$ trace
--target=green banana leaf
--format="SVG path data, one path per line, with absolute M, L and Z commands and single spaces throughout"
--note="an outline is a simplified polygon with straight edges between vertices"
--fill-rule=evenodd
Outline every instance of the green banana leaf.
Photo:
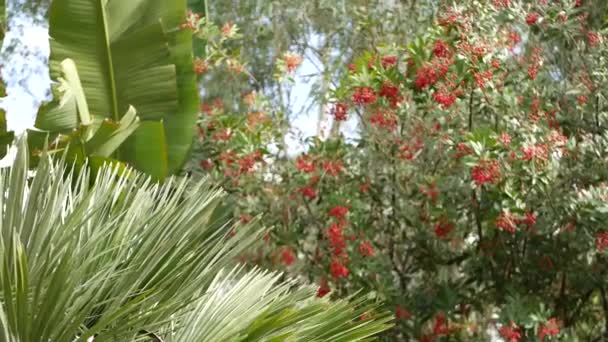
M 179 171 L 186 160 L 192 143 L 199 104 L 196 78 L 192 65 L 192 33 L 178 28 L 185 19 L 186 0 L 53 0 L 49 12 L 49 29 L 51 49 L 50 61 L 51 77 L 56 80 L 65 76 L 61 64 L 66 59 L 73 60 L 77 68 L 91 121 L 100 122 L 106 119 L 118 124 L 131 107 L 135 108 L 142 122 L 132 135 L 111 156 L 159 179 Z M 68 134 L 83 125 L 81 108 L 72 99 L 62 105 L 57 100 L 41 109 L 37 117 L 35 127 L 51 135 Z
M 99 162 L 93 163 L 92 158 L 96 157 L 109 163 L 115 165 L 122 162 L 110 158 L 127 139 L 136 131 L 140 124 L 134 108 L 130 107 L 118 122 L 112 120 L 93 117 L 90 113 L 80 78 L 74 60 L 66 59 L 61 62 L 61 75 L 57 78 L 58 84 L 54 86 L 56 101 L 40 111 L 46 115 L 38 115 L 38 125 L 45 127 L 50 131 L 29 130 L 29 145 L 36 151 L 41 151 L 49 148 L 48 143 L 50 142 L 51 153 L 56 153 L 67 158 L 78 169 L 88 166 L 94 174 L 97 168 L 101 166 Z M 161 179 L 166 173 L 166 168 L 159 172 L 156 166 L 149 174 L 156 179 Z M 34 152 L 30 158 L 35 164 L 39 156 Z M 51 133 L 49 131 L 59 132 L 64 130 L 68 133 Z
M 8 146 L 13 142 L 14 138 L 14 133 L 11 131 L 7 131 L 7 123 L 5 113 L 1 108 L 0 111 L 0 159 L 5 157 L 8 151 Z

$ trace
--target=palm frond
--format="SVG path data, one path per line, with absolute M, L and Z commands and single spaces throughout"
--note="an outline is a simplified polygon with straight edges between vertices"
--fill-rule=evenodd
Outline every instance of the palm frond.
M 183 328 L 176 334 L 167 339 L 171 341 L 350 341 L 370 341 L 374 335 L 389 328 L 392 318 L 387 312 L 378 312 L 378 304 L 374 304 L 367 298 L 333 301 L 316 298 L 316 288 L 311 286 L 302 286 L 295 281 L 280 282 L 281 274 L 255 269 L 243 274 L 238 269 L 226 275 L 220 274 L 182 324 Z
M 234 263 L 234 258 L 260 236 L 242 227 L 231 239 L 226 237 L 232 227 L 218 213 L 221 194 L 203 181 L 192 186 L 185 180 L 172 180 L 161 186 L 134 172 L 119 174 L 117 169 L 105 168 L 97 174 L 94 187 L 89 187 L 89 175 L 86 171 L 65 173 L 66 165 L 56 165 L 44 157 L 32 179 L 28 179 L 28 155 L 23 139 L 13 168 L 0 171 L 0 190 L 3 194 L 0 247 L 3 263 L 0 275 L 2 305 L 0 319 L 4 333 L 21 341 L 67 341 L 96 335 L 96 339 L 132 336 L 144 328 L 153 328 L 197 299 L 199 289 L 207 287 L 223 267 Z
M 63 162 L 54 162 L 47 156 L 42 157 L 34 175 L 30 177 L 26 137 L 18 140 L 18 152 L 12 168 L 0 170 L 0 206 L 2 213 L 0 230 L 0 340 L 10 342 L 51 341 L 122 341 L 145 340 L 157 335 L 173 341 L 246 341 L 294 339 L 300 341 L 347 341 L 362 340 L 388 327 L 389 316 L 384 313 L 374 314 L 375 305 L 362 298 L 335 302 L 315 298 L 315 289 L 309 286 L 298 287 L 294 281 L 280 282 L 280 275 L 257 270 L 243 272 L 242 267 L 234 269 L 237 257 L 258 241 L 262 232 L 250 226 L 234 227 L 227 219 L 229 210 L 221 205 L 223 195 L 204 180 L 194 184 L 185 179 L 170 179 L 161 185 L 132 170 L 104 167 L 96 174 L 93 187 L 88 168 L 73 169 Z M 358 320 L 365 313 L 370 313 L 373 320 Z

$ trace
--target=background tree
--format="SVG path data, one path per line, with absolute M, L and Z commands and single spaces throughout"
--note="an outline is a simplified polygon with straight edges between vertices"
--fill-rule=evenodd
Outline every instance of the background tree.
M 212 45 L 205 45 L 205 36 L 201 45 L 208 49 L 200 49 L 200 58 L 210 66 L 203 75 L 201 84 L 204 102 L 223 101 L 231 111 L 240 112 L 248 110 L 237 100 L 253 91 L 260 96 L 266 97 L 272 106 L 274 122 L 280 126 L 284 136 L 289 133 L 293 119 L 312 111 L 318 112 L 319 132 L 326 117 L 328 99 L 327 92 L 344 73 L 344 66 L 353 58 L 375 42 L 395 43 L 402 37 L 415 33 L 431 21 L 436 9 L 435 1 L 355 1 L 351 0 L 337 1 L 239 1 L 228 3 L 220 1 L 189 1 L 193 11 L 203 13 L 207 7 L 209 20 L 219 27 L 226 25 L 236 25 L 240 34 L 240 39 L 229 41 L 225 46 L 224 59 L 233 62 L 237 59 L 246 72 L 231 76 L 232 81 L 226 83 L 226 63 L 219 63 Z M 312 82 L 310 94 L 294 94 L 293 82 L 285 82 L 288 78 L 276 76 L 285 52 L 300 56 L 304 64 L 311 65 L 304 75 L 297 75 L 305 82 Z M 306 97 L 303 108 L 295 108 L 296 97 Z M 278 139 L 279 149 L 284 150 L 282 143 L 283 139 Z

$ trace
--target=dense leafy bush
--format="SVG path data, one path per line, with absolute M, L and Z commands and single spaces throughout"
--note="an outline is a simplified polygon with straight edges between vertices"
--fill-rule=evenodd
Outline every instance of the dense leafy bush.
M 199 172 L 214 176 L 231 194 L 242 222 L 261 213 L 264 224 L 274 227 L 265 247 L 244 256 L 254 263 L 271 264 L 319 283 L 318 295 L 345 296 L 364 287 L 389 303 L 400 324 L 387 338 L 418 338 L 424 342 L 447 335 L 458 340 L 485 340 L 492 331 L 507 340 L 591 339 L 608 334 L 608 298 L 606 294 L 606 252 L 608 248 L 608 229 L 605 224 L 607 126 L 606 83 L 606 48 L 601 31 L 606 4 L 600 1 L 542 1 L 532 4 L 522 1 L 498 0 L 483 2 L 473 1 L 441 10 L 434 26 L 425 34 L 408 40 L 405 45 L 370 45 L 370 52 L 352 61 L 345 76 L 331 92 L 333 120 L 325 135 L 309 139 L 307 153 L 291 158 L 281 147 L 287 129 L 261 94 L 246 95 L 238 106 L 215 101 L 204 107 L 200 125 Z M 345 139 L 339 129 L 345 120 L 357 121 L 357 139 Z M 289 66 L 290 60 L 286 58 L 278 66 Z

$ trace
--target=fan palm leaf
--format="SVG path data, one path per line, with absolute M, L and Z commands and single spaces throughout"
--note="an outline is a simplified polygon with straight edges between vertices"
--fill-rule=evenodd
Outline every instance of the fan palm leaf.
M 235 227 L 227 220 L 229 209 L 222 206 L 223 194 L 209 186 L 205 180 L 192 184 L 186 179 L 169 179 L 161 185 L 135 171 L 102 166 L 92 185 L 88 168 L 74 169 L 64 162 L 55 162 L 44 154 L 31 177 L 26 139 L 20 137 L 18 152 L 12 167 L 0 170 L 0 208 L 2 214 L 0 228 L 0 340 L 10 342 L 67 341 L 122 341 L 149 340 L 153 335 L 168 341 L 346 341 L 363 340 L 387 328 L 390 318 L 384 313 L 374 313 L 376 304 L 364 298 L 334 302 L 315 298 L 315 289 L 292 281 L 280 282 L 280 275 L 256 270 L 246 272 L 236 264 L 237 257 L 256 243 L 263 232 L 250 226 Z M 360 320 L 362 314 L 369 314 L 372 319 Z
M 385 312 L 377 312 L 378 305 L 363 297 L 357 299 L 332 301 L 315 298 L 317 289 L 311 286 L 302 286 L 295 281 L 280 282 L 280 274 L 255 269 L 244 274 L 237 269 L 231 274 L 218 276 L 194 309 L 182 322 L 183 328 L 173 335 L 169 335 L 168 341 L 303 341 L 363 341 L 372 340 L 374 335 L 387 329 L 392 317 Z

